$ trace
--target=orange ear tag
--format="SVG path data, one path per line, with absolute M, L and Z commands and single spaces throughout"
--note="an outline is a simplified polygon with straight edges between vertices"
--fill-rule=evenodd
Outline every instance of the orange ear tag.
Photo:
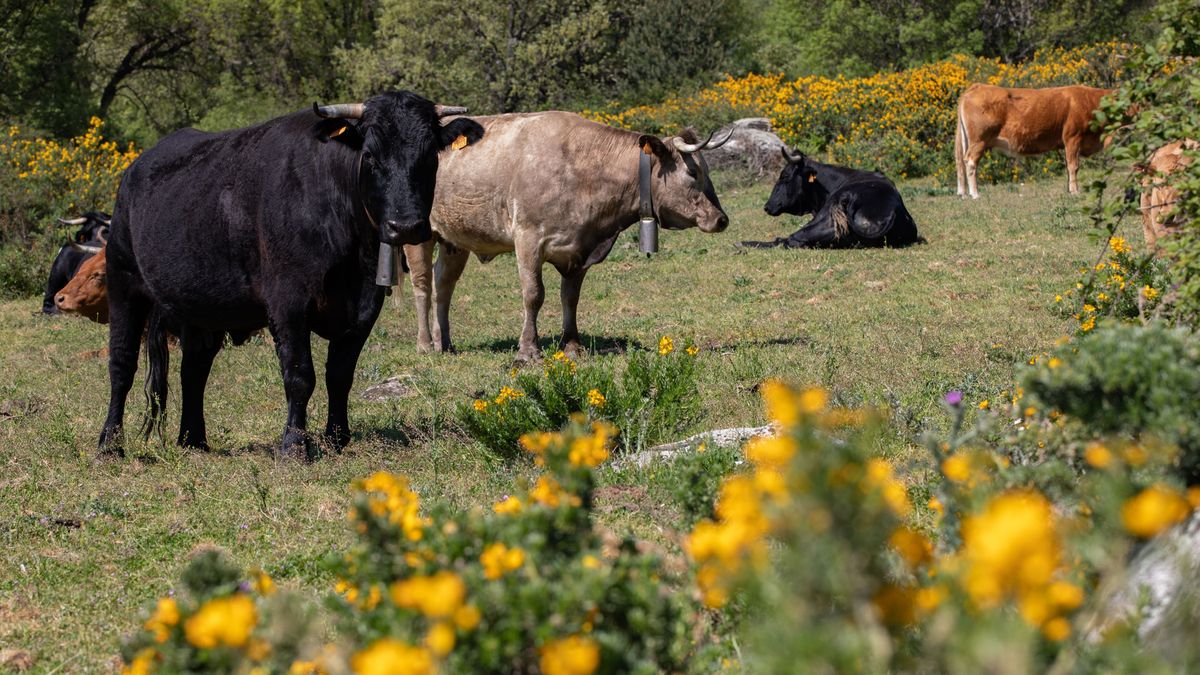
M 340 135 L 345 132 L 349 125 L 344 125 L 328 135 L 329 138 L 334 138 Z
M 815 174 L 814 175 L 810 175 L 808 179 L 808 182 L 811 183 L 815 182 L 816 179 Z
M 459 135 L 451 144 L 452 149 L 457 150 L 464 148 L 468 145 L 468 138 L 464 135 Z
M 642 146 L 642 152 L 647 155 L 653 155 L 652 150 L 649 141 Z

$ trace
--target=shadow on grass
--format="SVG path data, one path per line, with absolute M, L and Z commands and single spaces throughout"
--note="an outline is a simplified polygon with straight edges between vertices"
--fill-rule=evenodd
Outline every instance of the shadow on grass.
M 795 336 L 778 337 L 766 339 L 750 339 L 724 343 L 706 343 L 701 345 L 707 349 L 720 352 L 729 351 L 736 351 L 751 348 L 759 348 L 775 346 L 791 346 L 806 347 L 811 346 L 815 343 L 809 335 L 797 335 Z
M 581 337 L 580 342 L 589 353 L 594 355 L 617 354 L 623 354 L 630 350 L 637 350 L 646 349 L 645 345 L 637 339 L 627 336 L 598 336 L 584 333 Z M 514 338 L 503 338 L 476 344 L 469 345 L 459 351 L 472 351 L 477 350 L 495 353 L 515 353 L 519 348 L 519 341 Z M 539 350 L 543 352 L 553 349 L 558 349 L 561 345 L 557 338 L 543 337 L 538 340 Z

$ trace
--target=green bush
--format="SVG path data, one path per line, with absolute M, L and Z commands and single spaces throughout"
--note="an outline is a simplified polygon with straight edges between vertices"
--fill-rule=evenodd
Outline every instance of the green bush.
M 671 337 L 662 337 L 656 352 L 641 350 L 630 352 L 624 372 L 617 374 L 610 360 L 579 365 L 560 351 L 546 356 L 541 371 L 514 372 L 511 383 L 500 387 L 495 397 L 462 404 L 457 408 L 457 419 L 470 436 L 501 457 L 512 457 L 519 453 L 519 440 L 523 435 L 545 429 L 558 428 L 569 421 L 574 413 L 582 412 L 592 419 L 608 420 L 619 429 L 618 452 L 637 451 L 668 438 L 695 420 L 699 413 L 695 366 L 698 349 L 690 344 L 677 350 Z
M 1041 359 L 1023 376 L 1023 385 L 1028 397 L 1040 409 L 1061 412 L 1100 434 L 1122 434 L 1132 437 L 1152 437 L 1180 448 L 1179 466 L 1187 478 L 1200 478 L 1200 340 L 1192 332 L 1155 322 L 1146 326 L 1106 324 L 1051 352 L 1048 358 Z

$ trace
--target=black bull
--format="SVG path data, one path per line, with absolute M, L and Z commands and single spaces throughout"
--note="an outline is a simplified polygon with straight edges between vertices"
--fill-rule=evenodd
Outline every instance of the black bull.
M 107 240 L 110 216 L 101 212 L 91 211 L 78 218 L 68 220 L 58 219 L 61 224 L 80 225 L 71 242 L 60 247 L 49 273 L 41 311 L 45 314 L 60 314 L 55 302 L 55 295 L 66 286 L 78 271 L 83 262 L 92 257 L 95 253 L 79 246 L 95 249 L 103 246 Z
M 429 219 L 440 150 L 461 135 L 474 142 L 483 134 L 478 124 L 462 117 L 442 127 L 439 115 L 454 113 L 412 93 L 382 93 L 365 102 L 296 113 L 243 129 L 217 133 L 183 130 L 171 134 L 140 156 L 124 175 L 117 196 L 107 255 L 110 320 L 110 406 L 100 437 L 101 450 L 120 450 L 125 401 L 136 371 L 139 344 L 147 322 L 149 430 L 158 423 L 166 396 L 166 328 L 179 335 L 182 353 L 180 445 L 206 446 L 203 397 L 211 365 L 227 333 L 237 342 L 252 331 L 268 326 L 274 339 L 288 405 L 281 455 L 303 456 L 308 450 L 306 406 L 316 385 L 309 331 L 329 340 L 325 380 L 330 404 L 324 438 L 336 448 L 349 442 L 348 398 L 358 357 L 381 309 L 385 290 L 374 282 L 379 242 L 411 245 L 431 238 Z
M 860 171 L 816 162 L 802 155 L 792 155 L 785 148 L 783 153 L 787 162 L 764 209 L 773 217 L 785 213 L 796 215 L 815 214 L 804 227 L 787 237 L 764 242 L 754 241 L 741 242 L 741 246 L 760 248 L 783 246 L 790 248 L 835 248 L 891 246 L 901 247 L 924 242 L 893 183 L 880 173 Z

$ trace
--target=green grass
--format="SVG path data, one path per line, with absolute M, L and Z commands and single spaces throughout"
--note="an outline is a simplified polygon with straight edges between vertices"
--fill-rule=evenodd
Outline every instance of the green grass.
M 388 304 L 360 363 L 351 415 L 357 437 L 345 452 L 309 465 L 273 461 L 284 418 L 283 397 L 274 350 L 264 338 L 220 354 L 208 390 L 208 424 L 213 453 L 196 453 L 150 444 L 136 447 L 138 459 L 97 459 L 94 446 L 107 401 L 106 361 L 85 353 L 106 346 L 106 328 L 81 320 L 33 317 L 37 299 L 0 303 L 0 645 L 32 652 L 39 671 L 80 672 L 109 670 L 121 636 L 134 629 L 146 604 L 171 589 L 188 551 L 207 543 L 226 547 L 245 565 L 262 565 L 285 586 L 316 595 L 331 586 L 321 558 L 352 542 L 345 519 L 350 481 L 380 468 L 405 473 L 425 499 L 446 499 L 465 508 L 489 503 L 505 494 L 514 477 L 532 474 L 530 466 L 495 462 L 453 426 L 454 405 L 507 381 L 522 317 L 514 259 L 503 257 L 485 266 L 472 261 L 457 291 L 452 315 L 459 355 L 417 356 L 411 294 Z M 589 358 L 623 359 L 619 348 L 655 345 L 662 334 L 694 339 L 702 347 L 700 384 L 706 413 L 698 429 L 762 423 L 763 413 L 753 387 L 767 376 L 828 386 L 839 403 L 893 406 L 895 432 L 880 450 L 911 467 L 910 482 L 921 483 L 917 433 L 947 423 L 938 401 L 947 389 L 960 388 L 972 404 L 1010 386 L 1014 365 L 1070 329 L 1051 310 L 1051 301 L 1097 253 L 1079 209 L 1085 201 L 1064 195 L 1062 181 L 985 188 L 982 200 L 970 203 L 921 183 L 901 186 L 928 245 L 902 250 L 806 251 L 739 251 L 733 241 L 786 235 L 799 225 L 795 218 L 768 218 L 762 211 L 770 183 L 725 187 L 721 196 L 733 223 L 727 233 L 663 232 L 658 256 L 639 256 L 627 236 L 585 282 L 579 317 L 585 341 L 601 352 Z M 599 509 L 611 529 L 667 539 L 679 513 L 653 486 L 667 468 L 604 475 Z M 418 395 L 379 404 L 357 399 L 363 388 L 393 375 L 409 375 Z M 546 347 L 558 336 L 557 276 L 547 267 L 548 301 L 540 319 Z M 310 409 L 315 429 L 324 425 L 325 404 L 320 386 Z M 135 387 L 126 424 L 135 425 L 144 406 Z M 177 396 L 178 351 L 172 352 L 172 396 Z M 166 435 L 173 439 L 179 414 L 174 406 Z M 718 176 L 718 186 L 737 182 Z

